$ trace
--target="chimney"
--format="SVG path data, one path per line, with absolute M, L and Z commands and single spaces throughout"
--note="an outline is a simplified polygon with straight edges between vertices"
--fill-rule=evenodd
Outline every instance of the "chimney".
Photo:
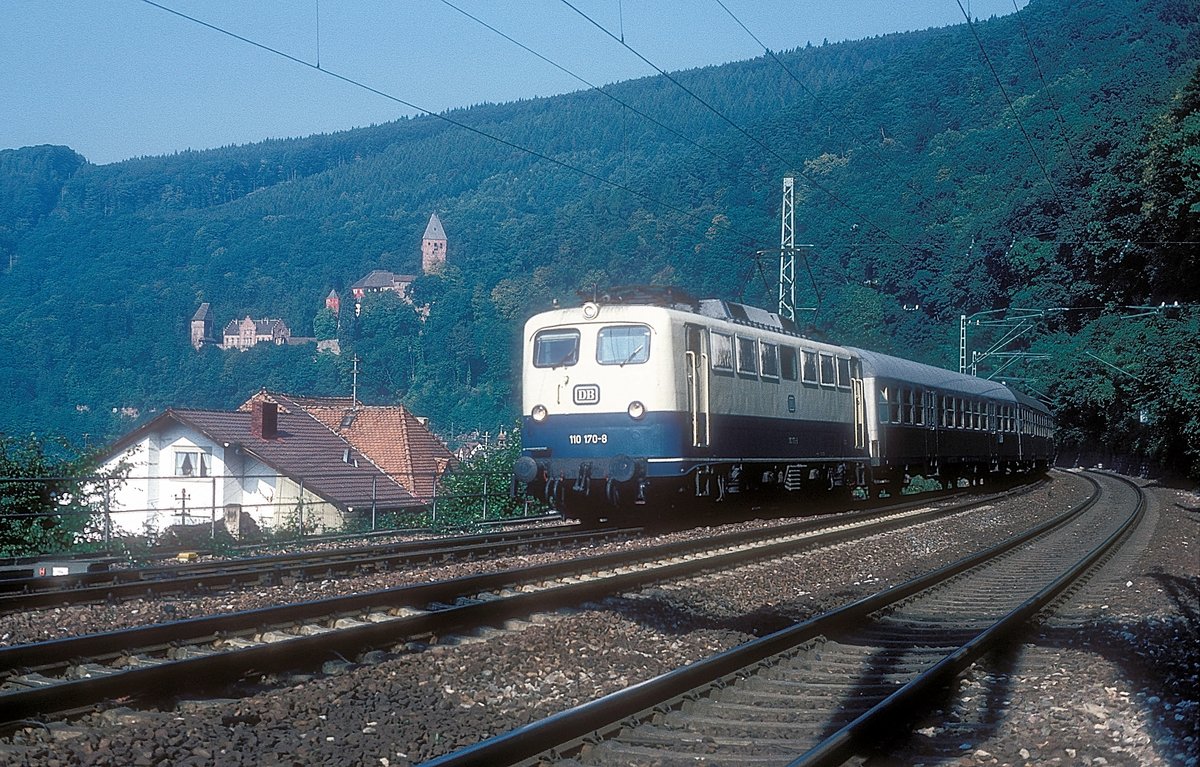
M 252 403 L 251 423 L 250 427 L 252 435 L 265 440 L 272 440 L 277 438 L 278 407 L 276 403 L 258 400 Z

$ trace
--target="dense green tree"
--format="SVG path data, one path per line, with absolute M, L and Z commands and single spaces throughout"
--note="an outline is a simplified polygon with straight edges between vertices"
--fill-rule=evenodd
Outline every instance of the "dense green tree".
M 1071 308 L 1200 301 L 1195 248 L 1198 192 L 1196 100 L 1200 36 L 1196 5 L 1178 0 L 1034 1 L 1013 15 L 964 26 L 777 52 L 786 70 L 769 57 L 679 73 L 677 79 L 730 119 L 723 120 L 661 76 L 614 84 L 607 90 L 661 125 L 592 91 L 455 111 L 452 117 L 505 139 L 498 143 L 432 118 L 413 118 L 362 130 L 94 166 L 63 146 L 0 151 L 0 360 L 0 429 L 64 433 L 100 442 L 131 426 L 123 407 L 147 414 L 167 406 L 233 407 L 263 385 L 311 394 L 348 394 L 356 356 L 361 393 L 373 402 L 402 400 L 450 432 L 507 423 L 517 412 L 520 329 L 528 315 L 604 282 L 673 284 L 699 294 L 773 305 L 781 177 L 796 173 L 796 242 L 813 245 L 797 275 L 798 298 L 812 334 L 954 366 L 957 316 L 1006 306 Z M 375 268 L 419 272 L 421 231 L 436 210 L 450 234 L 449 268 L 412 284 L 414 307 L 386 298 L 343 313 L 341 358 L 302 347 L 258 348 L 246 353 L 190 348 L 188 320 L 202 301 L 220 318 L 280 316 L 293 328 L 329 335 L 323 297 Z M 1064 381 L 1066 368 L 1043 370 L 1034 386 L 1053 393 L 1074 437 L 1115 439 L 1131 410 L 1122 403 L 1095 421 L 1093 391 Z M 1092 309 L 1067 313 L 1042 329 L 1071 345 L 1097 315 Z M 1168 446 L 1137 445 L 1164 458 L 1188 451 L 1182 420 L 1161 419 Z M 1165 394 L 1137 409 L 1172 411 Z

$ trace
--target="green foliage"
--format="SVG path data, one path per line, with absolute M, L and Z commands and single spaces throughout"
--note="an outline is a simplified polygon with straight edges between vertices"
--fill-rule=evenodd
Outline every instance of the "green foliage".
M 521 452 L 520 428 L 515 427 L 508 435 L 502 434 L 495 444 L 485 444 L 473 455 L 443 476 L 439 484 L 435 518 L 432 524 L 437 529 L 473 529 L 482 522 L 522 517 L 541 510 L 538 503 L 514 492 L 512 468 Z
M 322 307 L 317 313 L 313 320 L 313 324 L 314 336 L 320 341 L 331 340 L 338 337 L 338 319 L 336 314 L 328 307 Z
M 103 498 L 81 478 L 86 474 L 86 464 L 64 439 L 42 440 L 32 435 L 21 439 L 0 434 L 0 556 L 17 556 L 65 550 L 85 538 L 103 536 Z
M 765 306 L 774 304 L 780 178 L 796 173 L 796 242 L 815 245 L 797 272 L 798 301 L 821 309 L 802 318 L 817 336 L 954 366 L 957 315 L 1006 306 L 1072 307 L 1200 302 L 1197 223 L 1200 218 L 1200 18 L 1194 4 L 1175 0 L 1117 0 L 1104 4 L 1041 0 L 975 28 L 1013 106 L 1000 91 L 965 26 L 779 52 L 787 72 L 766 57 L 678 74 L 682 82 L 746 131 L 736 130 L 662 77 L 609 85 L 610 92 L 696 141 L 686 142 L 594 92 L 460 110 L 453 117 L 593 174 L 586 176 L 430 118 L 407 119 L 362 130 L 94 166 L 63 146 L 0 151 L 0 360 L 0 430 L 64 433 L 102 443 L 130 427 L 120 408 L 234 407 L 262 385 L 303 394 L 349 394 L 355 354 L 363 399 L 403 402 L 449 433 L 496 428 L 516 416 L 521 325 L 528 316 L 599 282 L 664 284 Z M 342 357 L 316 354 L 312 347 L 257 348 L 244 353 L 191 349 L 187 322 L 202 300 L 221 319 L 271 316 L 329 338 L 323 300 L 377 267 L 410 274 L 420 270 L 420 233 L 435 210 L 450 236 L 445 273 L 416 279 L 411 296 L 427 318 L 393 296 L 369 297 L 360 316 L 342 312 Z M 1072 438 L 1119 440 L 1130 413 L 1122 387 L 1061 368 L 1044 369 L 1035 385 L 1055 394 Z M 1173 463 L 1190 450 L 1187 421 L 1165 417 L 1139 445 Z M 1045 328 L 1072 347 L 1092 311 Z M 1187 403 L 1150 390 L 1137 409 L 1174 414 Z

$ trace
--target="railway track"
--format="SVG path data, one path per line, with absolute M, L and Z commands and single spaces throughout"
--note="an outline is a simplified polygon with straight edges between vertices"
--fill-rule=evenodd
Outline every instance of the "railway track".
M 470 632 L 534 614 L 570 607 L 651 584 L 888 530 L 990 504 L 994 498 L 978 498 L 966 503 L 906 503 L 884 510 L 872 510 L 787 524 L 765 530 L 747 531 L 512 570 L 230 614 L 205 617 L 0 649 L 0 723 L 86 707 L 106 699 L 148 697 L 169 690 L 217 689 L 247 677 L 319 667 L 323 662 L 420 640 Z
M 450 538 L 390 543 L 322 551 L 304 551 L 254 556 L 236 559 L 174 564 L 47 577 L 0 580 L 0 613 L 76 604 L 92 603 L 238 587 L 276 585 L 287 579 L 326 578 L 383 571 L 429 562 L 443 562 L 521 552 L 533 552 L 629 539 L 642 534 L 642 528 L 581 529 L 574 525 L 530 531 L 512 531 Z
M 426 763 L 430 767 L 515 764 L 619 765 L 636 764 L 677 765 L 704 763 L 831 765 L 870 751 L 928 706 L 946 685 L 983 654 L 1013 641 L 1034 617 L 1072 589 L 1110 555 L 1141 518 L 1144 501 L 1140 489 L 1127 481 L 1106 476 L 1091 480 L 1096 490 L 1085 503 L 1021 536 L 909 582 L 644 683 Z

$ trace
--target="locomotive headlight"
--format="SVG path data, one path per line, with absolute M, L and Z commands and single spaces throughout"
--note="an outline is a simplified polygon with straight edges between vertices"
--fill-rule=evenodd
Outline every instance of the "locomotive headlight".
M 627 411 L 630 417 L 636 420 L 640 420 L 645 415 L 646 411 L 644 404 L 639 401 L 632 401 L 628 407 Z
M 548 414 L 547 409 L 542 405 L 538 404 L 533 407 L 531 411 L 531 415 L 534 421 L 539 423 L 545 420 Z
M 582 311 L 584 318 L 590 320 L 595 319 L 598 315 L 600 311 L 600 307 L 597 303 L 590 301 L 583 304 Z

